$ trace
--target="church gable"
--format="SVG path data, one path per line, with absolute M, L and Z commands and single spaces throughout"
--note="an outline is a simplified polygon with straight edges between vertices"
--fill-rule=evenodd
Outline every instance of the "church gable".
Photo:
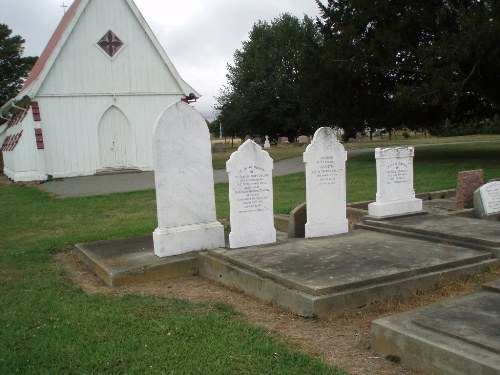
M 186 84 L 182 81 L 166 56 L 147 26 L 143 27 L 137 9 L 131 0 L 93 0 L 85 2 L 84 8 L 62 48 L 47 74 L 38 94 L 42 95 L 87 94 L 122 94 L 139 93 L 188 95 L 192 92 L 186 93 Z M 195 91 L 188 87 L 196 95 Z

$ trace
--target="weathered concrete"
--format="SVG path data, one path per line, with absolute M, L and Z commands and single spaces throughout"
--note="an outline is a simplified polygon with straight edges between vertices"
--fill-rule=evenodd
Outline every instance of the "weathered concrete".
M 461 297 L 448 300 L 410 312 L 376 320 L 372 324 L 372 348 L 377 352 L 385 356 L 398 357 L 404 365 L 425 373 L 449 375 L 468 375 L 472 374 L 491 375 L 500 373 L 500 280 L 485 286 L 484 290 Z
M 477 272 L 497 261 L 487 252 L 363 230 L 357 230 L 350 233 L 333 237 L 292 241 L 276 245 L 271 245 L 234 251 L 222 249 L 212 250 L 200 254 L 200 275 L 266 300 L 275 302 L 295 313 L 306 316 L 326 316 L 339 315 L 377 301 L 381 301 L 396 296 L 405 296 L 415 291 L 432 288 L 440 278 L 452 279 L 467 273 Z
M 116 286 L 133 284 L 148 281 L 194 275 L 198 274 L 198 259 L 195 253 L 190 253 L 164 258 L 157 257 L 153 252 L 153 243 L 152 236 L 142 236 L 115 240 L 76 244 L 75 249 L 78 255 L 86 264 L 94 272 L 109 286 Z
M 434 214 L 430 215 L 416 216 L 390 220 L 375 220 L 365 219 L 363 224 L 359 225 L 360 228 L 375 230 L 381 230 L 392 234 L 415 236 L 438 242 L 448 242 L 493 251 L 499 259 L 500 257 L 500 223 L 447 215 Z

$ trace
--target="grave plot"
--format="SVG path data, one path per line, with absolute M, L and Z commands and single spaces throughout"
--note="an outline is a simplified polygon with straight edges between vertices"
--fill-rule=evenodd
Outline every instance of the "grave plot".
M 483 290 L 464 296 L 447 300 L 442 302 L 409 312 L 377 320 L 372 323 L 371 333 L 372 337 L 372 348 L 381 355 L 399 359 L 403 365 L 425 373 L 436 373 L 446 375 L 468 375 L 473 374 L 494 375 L 500 373 L 500 280 L 484 285 Z

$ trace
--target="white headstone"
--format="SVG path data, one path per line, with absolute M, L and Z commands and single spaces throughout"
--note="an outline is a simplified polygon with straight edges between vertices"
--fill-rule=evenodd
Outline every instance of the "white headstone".
M 413 187 L 413 165 L 414 147 L 397 147 L 395 148 L 375 149 L 376 166 L 377 176 L 377 187 L 376 202 L 369 204 L 368 209 L 370 216 L 379 217 L 384 217 L 418 212 L 422 211 L 422 200 L 415 198 L 415 193 Z
M 230 248 L 237 248 L 276 242 L 276 231 L 274 227 L 272 175 L 273 161 L 267 152 L 251 140 L 247 140 L 230 157 L 226 164 L 226 169 L 228 173 L 229 183 L 230 217 L 231 231 L 229 235 Z
M 269 149 L 271 146 L 269 140 L 269 136 L 265 135 L 267 136 L 265 136 L 264 149 Z
M 482 186 L 474 192 L 473 196 L 475 216 L 478 218 L 495 220 L 500 218 L 500 181 L 494 181 L 486 184 Z
M 306 179 L 307 222 L 305 226 L 305 238 L 326 236 L 348 232 L 348 221 L 346 215 L 346 189 L 345 166 L 347 154 L 343 146 L 337 139 L 333 129 L 326 127 L 322 127 L 315 132 L 312 142 L 307 147 L 303 155 L 303 159 L 305 163 Z
M 215 200 L 210 137 L 206 124 L 202 117 L 195 109 L 184 103 L 179 102 L 167 108 L 160 116 L 155 125 L 153 149 L 158 220 L 158 228 L 153 232 L 154 250 L 156 255 L 162 257 L 176 255 L 187 252 L 222 247 L 224 246 L 224 232 L 223 227 L 216 219 Z

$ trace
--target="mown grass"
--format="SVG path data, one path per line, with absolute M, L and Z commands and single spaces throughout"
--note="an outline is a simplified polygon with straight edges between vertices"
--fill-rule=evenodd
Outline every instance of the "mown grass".
M 85 198 L 56 198 L 31 187 L 0 186 L 0 353 L 0 374 L 144 374 L 240 374 L 300 374 L 304 373 L 335 374 L 342 373 L 298 352 L 297 348 L 270 337 L 260 328 L 242 323 L 236 311 L 224 304 L 197 304 L 171 298 L 128 296 L 119 298 L 102 295 L 87 295 L 78 287 L 69 282 L 62 270 L 55 266 L 52 253 L 71 249 L 74 243 L 148 234 L 157 226 L 154 191 L 146 191 Z M 429 147 L 417 150 L 415 160 L 415 185 L 417 192 L 454 188 L 459 170 L 483 168 L 486 180 L 500 176 L 500 148 L 498 144 L 477 144 L 473 145 Z M 370 153 L 350 158 L 347 164 L 347 191 L 349 202 L 374 198 L 376 181 L 374 156 Z M 276 213 L 286 213 L 305 200 L 305 175 L 301 173 L 274 179 L 275 209 Z M 217 216 L 221 218 L 229 218 L 228 184 L 217 184 L 216 189 Z
M 27 187 L 0 186 L 0 239 L 0 374 L 257 374 L 267 373 L 288 374 L 318 373 L 323 374 L 344 374 L 339 370 L 329 368 L 319 361 L 298 352 L 296 348 L 269 336 L 260 328 L 242 323 L 236 311 L 226 304 L 193 303 L 171 298 L 149 297 L 131 295 L 119 298 L 102 295 L 87 295 L 78 287 L 70 283 L 62 270 L 56 267 L 52 254 L 79 242 L 151 233 L 155 226 L 154 192 L 150 191 L 89 198 L 56 199 L 43 192 Z

